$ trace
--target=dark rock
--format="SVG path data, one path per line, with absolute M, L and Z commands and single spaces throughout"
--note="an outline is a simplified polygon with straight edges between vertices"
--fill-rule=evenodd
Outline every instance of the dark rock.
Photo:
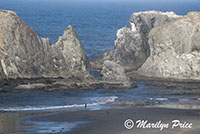
M 0 94 L 3 93 L 7 93 L 7 91 L 5 90 L 0 89 Z

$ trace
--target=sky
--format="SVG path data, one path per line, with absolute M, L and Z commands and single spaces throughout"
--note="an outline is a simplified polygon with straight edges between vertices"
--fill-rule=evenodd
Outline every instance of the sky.
M 0 5 L 2 1 L 7 2 L 14 2 L 12 1 L 16 2 L 18 1 L 22 2 L 26 2 L 43 3 L 47 3 L 51 2 L 60 3 L 68 3 L 66 2 L 74 3 L 78 3 L 80 4 L 85 2 L 86 3 L 113 3 L 132 3 L 137 2 L 138 4 L 138 2 L 143 4 L 148 3 L 162 3 L 160 4 L 165 3 L 181 3 L 179 4 L 186 3 L 192 3 L 200 5 L 200 0 L 9 0 L 3 1 L 5 0 L 0 0 Z
M 195 1 L 200 1 L 198 0 L 104 0 L 107 1 L 114 1 L 112 2 L 116 1 L 120 1 L 123 2 L 128 1 L 132 2 L 136 1 L 140 2 L 138 1 L 151 2 L 169 2 L 167 1 L 175 2 L 181 2 L 190 1 L 188 2 Z M 78 0 L 81 1 L 103 1 L 101 0 Z M 68 0 L 64 0 L 66 1 Z
M 21 1 L 52 1 L 57 2 L 62 1 L 69 2 L 67 1 L 80 2 L 199 2 L 200 0 L 18 0 Z M 17 0 L 13 0 L 15 1 Z
M 131 3 L 129 2 L 139 2 L 143 3 L 148 2 L 152 3 L 150 2 L 154 3 L 152 2 L 157 3 L 164 3 L 162 2 L 167 3 L 165 2 L 172 3 L 186 3 L 184 2 L 193 3 L 200 3 L 200 0 L 33 0 L 36 1 L 45 1 L 50 2 L 48 1 L 59 2 L 64 2 L 62 1 L 67 2 L 90 2 L 94 3 L 101 2 L 99 3 L 104 2 L 113 2 L 111 3 L 119 2 L 123 2 L 123 3 L 127 2 Z

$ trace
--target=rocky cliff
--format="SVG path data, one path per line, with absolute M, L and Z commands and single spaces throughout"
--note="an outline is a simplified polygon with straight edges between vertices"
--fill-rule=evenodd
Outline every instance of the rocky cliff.
M 175 21 L 156 27 L 150 31 L 149 36 L 149 43 L 151 52 L 150 56 L 144 64 L 139 70 L 139 72 L 148 76 L 161 77 L 169 78 L 190 79 L 200 79 L 200 52 L 199 54 L 200 46 L 200 12 L 190 12 L 185 16 L 181 17 Z
M 93 62 L 91 64 L 93 68 L 101 69 L 104 68 L 104 61 L 111 61 L 123 67 L 126 72 L 137 72 L 134 74 L 140 75 L 154 77 L 186 79 L 200 79 L 200 38 L 200 12 L 191 12 L 184 16 L 179 16 L 172 12 L 144 11 L 146 12 L 139 12 L 135 13 L 131 16 L 130 21 L 131 28 L 124 27 L 118 30 L 117 34 L 117 38 L 115 42 L 115 46 L 114 50 L 110 50 L 106 52 L 98 58 Z
M 85 54 L 78 38 L 75 32 L 71 26 L 69 26 L 62 36 L 61 36 L 56 44 L 50 44 L 50 41 L 47 39 L 42 39 L 25 23 L 17 16 L 17 14 L 11 11 L 0 11 L 0 69 L 0 73 L 2 77 L 11 78 L 23 78 L 46 77 L 68 77 L 71 75 L 75 75 L 77 76 L 84 73 L 89 73 L 90 67 L 87 58 Z
M 166 12 L 164 13 L 156 11 L 147 11 L 145 12 L 141 12 L 133 13 L 131 17 L 130 18 L 130 22 L 131 28 L 124 27 L 118 30 L 117 33 L 117 38 L 115 42 L 114 50 L 107 51 L 93 62 L 91 64 L 94 68 L 98 68 L 99 69 L 103 67 L 103 61 L 106 60 L 110 60 L 115 62 L 120 65 L 124 68 L 126 72 L 128 71 L 132 71 L 136 70 L 141 67 L 146 60 L 149 56 L 150 55 L 150 51 L 148 41 L 148 35 L 151 29 L 160 25 L 168 23 L 180 17 L 175 14 L 176 13 L 170 12 Z

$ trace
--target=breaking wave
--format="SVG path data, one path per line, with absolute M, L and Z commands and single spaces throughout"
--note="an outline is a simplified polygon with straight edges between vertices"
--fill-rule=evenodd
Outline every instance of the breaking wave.
M 101 105 L 106 104 L 106 103 L 115 101 L 118 97 L 114 96 L 111 96 L 107 97 L 91 97 L 87 99 L 93 102 L 89 103 L 79 104 L 66 105 L 54 106 L 26 106 L 12 107 L 8 107 L 0 108 L 0 111 L 9 112 L 26 111 L 34 111 L 51 110 L 67 109 L 72 108 L 79 108 L 83 107 L 83 109 L 86 105 L 88 107 Z

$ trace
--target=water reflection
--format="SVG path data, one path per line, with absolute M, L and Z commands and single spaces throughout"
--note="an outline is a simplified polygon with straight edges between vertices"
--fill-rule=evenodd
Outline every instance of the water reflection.
M 3 113 L 1 114 L 0 115 L 0 132 L 5 132 L 10 133 L 14 132 L 17 128 L 19 125 L 20 127 L 20 122 L 16 121 L 19 120 L 21 117 L 19 113 L 8 114 L 10 113 Z
M 15 133 L 17 132 L 19 127 L 21 126 L 28 125 L 27 122 L 25 125 L 24 123 L 19 121 L 21 119 L 28 116 L 40 115 L 42 113 L 0 113 L 0 133 Z
M 58 122 L 44 121 L 46 122 L 40 121 L 28 121 L 28 122 L 26 121 L 25 123 L 29 123 L 32 125 L 28 126 L 27 124 L 20 126 L 21 127 L 17 130 L 20 131 L 20 134 L 33 134 L 31 133 L 38 134 L 45 134 L 49 133 L 53 134 L 62 133 L 66 132 L 65 133 L 70 131 L 74 128 L 81 125 L 82 124 L 86 123 L 82 121 L 70 122 Z
M 37 112 L 33 113 L 24 112 L 24 113 L 17 112 L 19 113 L 0 113 L 0 134 L 40 134 L 45 133 L 43 134 L 50 133 L 58 133 L 71 131 L 74 128 L 83 124 L 88 123 L 84 121 L 63 122 L 45 121 L 32 121 L 31 119 L 34 117 L 44 115 L 48 115 L 51 113 L 49 112 L 44 113 L 46 112 L 41 113 Z
M 166 104 L 164 105 L 157 105 L 154 107 L 167 108 L 180 109 L 195 109 L 199 110 L 200 109 L 200 105 L 180 105 L 170 104 Z

